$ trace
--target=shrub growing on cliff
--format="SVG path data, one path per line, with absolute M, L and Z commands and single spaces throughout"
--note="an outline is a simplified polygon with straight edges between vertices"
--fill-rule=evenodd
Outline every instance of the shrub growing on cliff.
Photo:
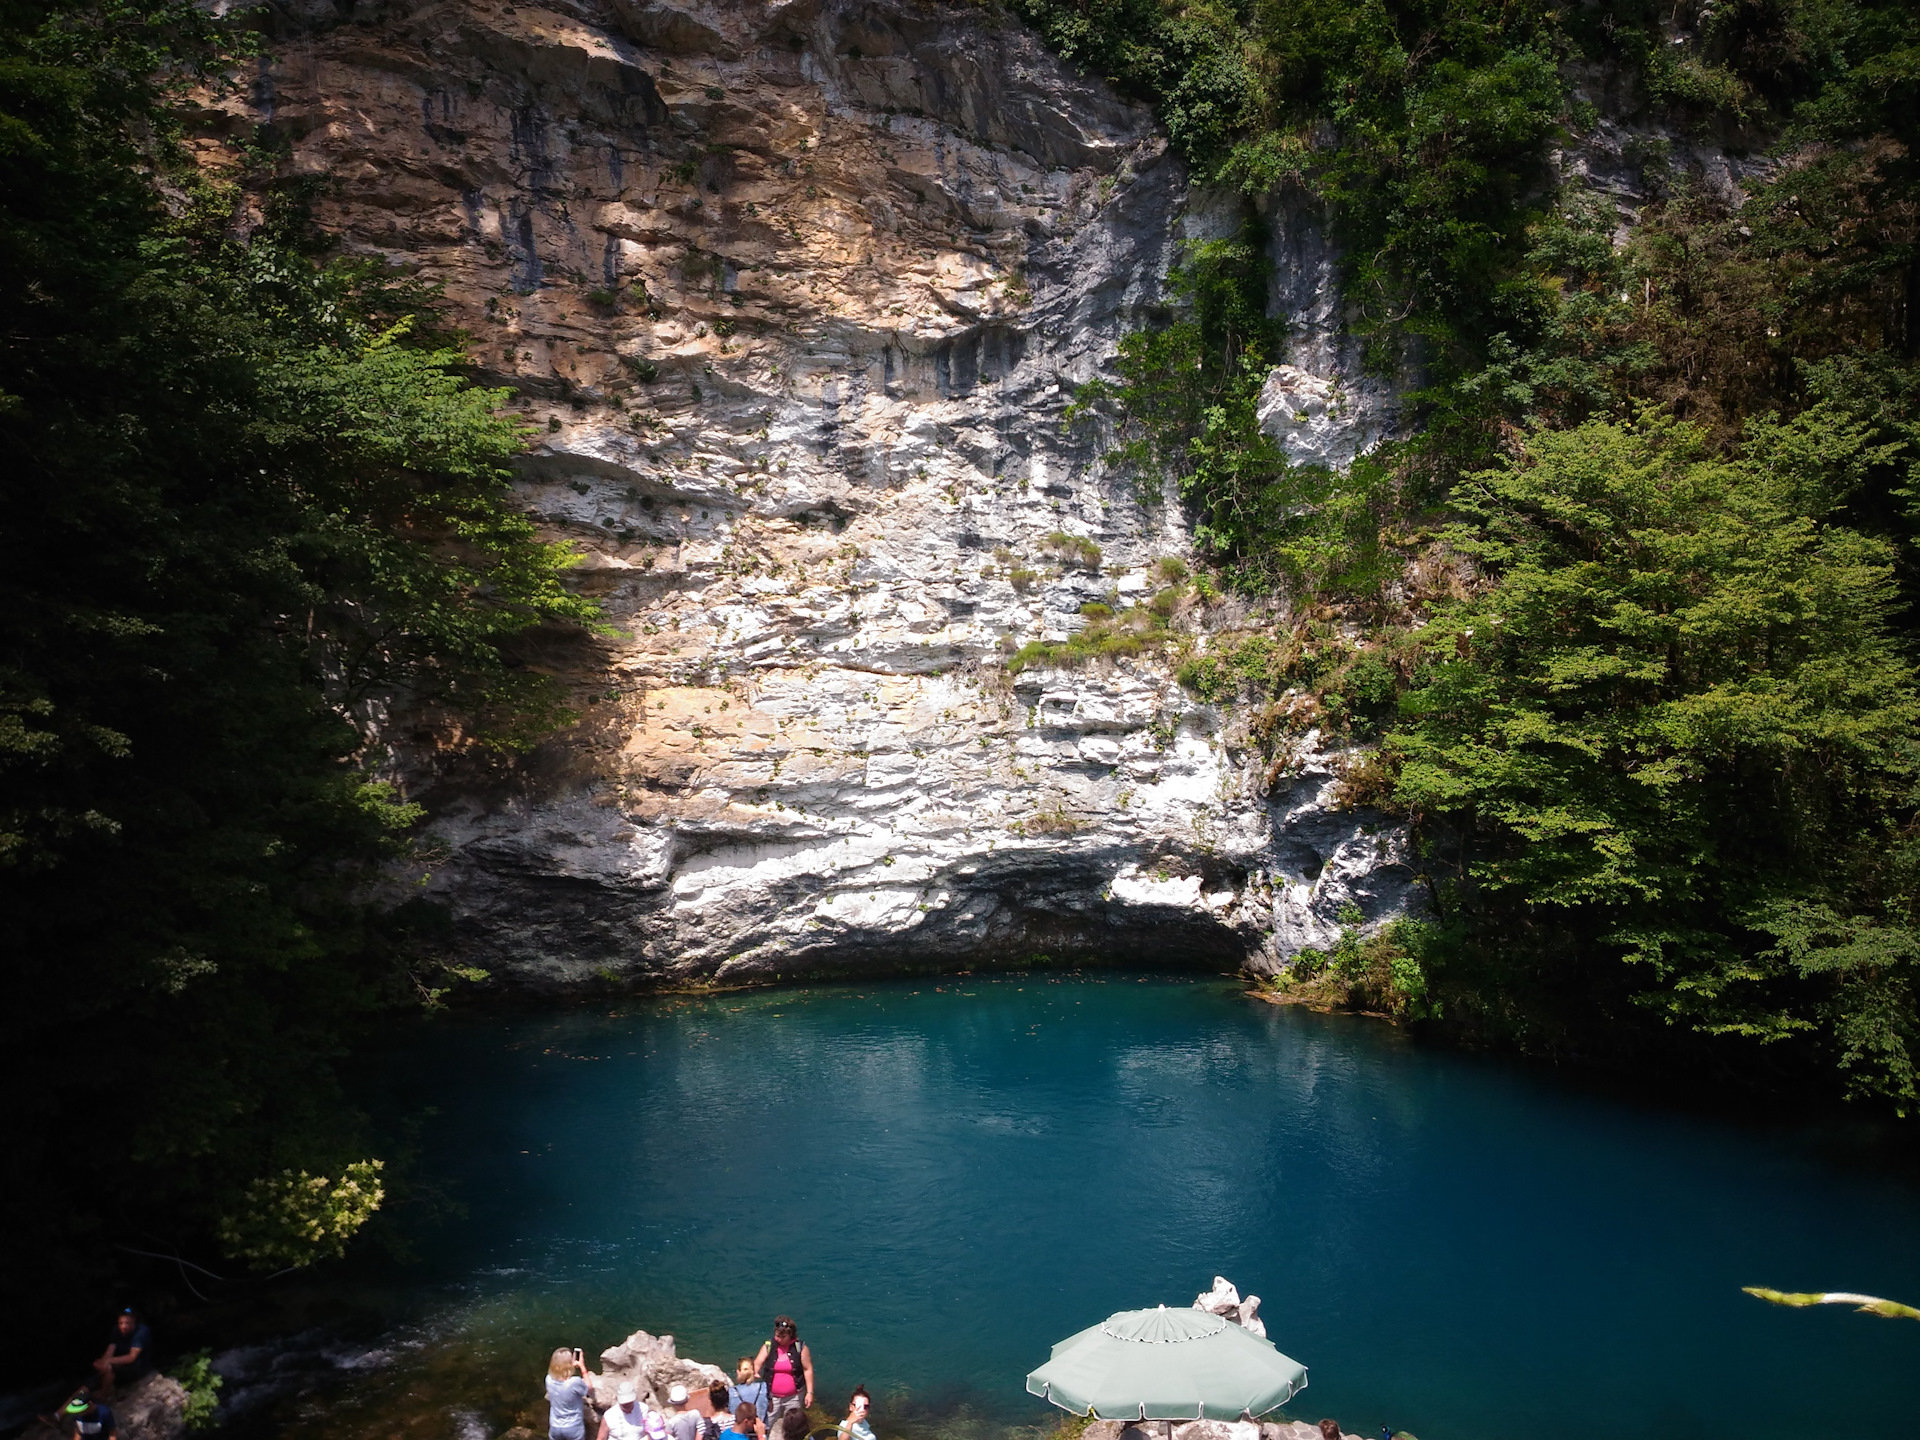
M 1149 497 L 1175 479 L 1201 545 L 1234 585 L 1338 608 L 1373 631 L 1331 675 L 1300 674 L 1292 635 L 1220 637 L 1181 672 L 1198 695 L 1257 706 L 1249 727 L 1283 766 L 1287 738 L 1310 724 L 1394 737 L 1386 754 L 1343 775 L 1343 796 L 1412 808 L 1449 910 L 1428 948 L 1453 1026 L 1544 1052 L 1625 1055 L 1715 1034 L 1714 1064 L 1742 1042 L 1782 1042 L 1739 1061 L 1750 1074 L 1792 1058 L 1831 1062 L 1851 1089 L 1909 1103 L 1916 1031 L 1910 640 L 1919 593 L 1920 435 L 1920 10 L 1896 0 L 1812 0 L 1658 9 L 1630 0 L 1575 7 L 1380 0 L 1212 6 L 1175 0 L 1015 0 L 1062 54 L 1156 103 L 1197 174 L 1318 215 L 1345 250 L 1343 297 L 1377 369 L 1418 376 L 1418 435 L 1338 474 L 1291 466 L 1254 424 L 1254 398 L 1285 337 L 1267 318 L 1269 272 L 1258 232 L 1190 250 L 1171 278 L 1173 312 L 1122 343 L 1116 383 L 1081 390 L 1079 416 L 1105 410 Z M 1576 55 L 1606 67 L 1611 118 L 1749 149 L 1781 141 L 1769 176 L 1747 175 L 1743 204 L 1692 178 L 1656 138 L 1628 147 L 1647 197 L 1622 245 L 1617 197 L 1550 174 L 1550 146 L 1591 133 L 1600 112 L 1566 93 Z M 1579 446 L 1599 447 L 1650 486 L 1641 497 L 1567 495 Z M 1187 78 L 1238 85 L 1197 127 L 1179 93 Z M 1204 66 L 1177 32 L 1209 24 Z M 1649 401 L 1688 425 L 1634 418 Z

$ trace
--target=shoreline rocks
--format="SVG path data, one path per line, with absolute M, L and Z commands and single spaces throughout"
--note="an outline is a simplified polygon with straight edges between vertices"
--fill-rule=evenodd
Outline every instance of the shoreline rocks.
M 188 1398 L 186 1388 L 170 1376 L 156 1372 L 145 1376 L 125 1392 L 106 1402 L 114 1416 L 118 1440 L 178 1440 L 185 1434 L 185 1414 Z M 70 1440 L 67 1430 L 49 1424 L 37 1417 L 20 1433 L 20 1440 Z
M 1290 1421 L 1232 1422 L 1197 1420 L 1172 1423 L 1170 1440 L 1323 1440 L 1317 1424 L 1301 1420 Z M 1169 1425 L 1163 1421 L 1132 1422 L 1112 1420 L 1090 1422 L 1082 1433 L 1082 1440 L 1169 1440 Z M 1365 1440 L 1342 1431 L 1341 1440 Z

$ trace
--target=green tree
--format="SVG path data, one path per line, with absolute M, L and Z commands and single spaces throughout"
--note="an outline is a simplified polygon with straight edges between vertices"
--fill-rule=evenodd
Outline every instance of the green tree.
M 539 541 L 508 495 L 508 466 L 524 441 L 502 393 L 473 388 L 456 338 L 436 333 L 426 292 L 373 266 L 317 256 L 295 193 L 252 174 L 266 218 L 249 222 L 236 180 L 204 177 L 181 158 L 171 114 L 185 86 L 218 83 L 241 32 L 178 0 L 37 1 L 0 9 L 0 280 L 12 302 L 0 363 L 0 911 L 8 916 L 7 1016 L 0 1042 L 8 1107 L 0 1223 L 7 1289 L 43 1344 L 67 1315 L 97 1304 L 126 1247 L 214 1258 L 214 1227 L 258 1181 L 290 1170 L 334 1174 L 365 1157 L 333 1072 L 359 1018 L 408 995 L 410 914 L 373 903 L 369 884 L 402 849 L 419 812 L 383 776 L 379 724 L 454 714 L 501 745 L 523 744 L 566 716 L 558 691 L 514 660 L 515 640 L 537 626 L 590 626 L 594 612 L 562 584 L 570 556 Z
M 1477 475 L 1456 496 L 1450 545 L 1480 564 L 1490 583 L 1471 598 L 1439 608 L 1419 636 L 1426 657 L 1386 745 L 1398 767 L 1397 798 L 1433 832 L 1449 824 L 1465 837 L 1451 901 L 1473 907 L 1482 954 L 1549 932 L 1569 939 L 1560 963 L 1606 990 L 1624 981 L 1638 1005 L 1667 1022 L 1769 1042 L 1804 1036 L 1824 1045 L 1856 1091 L 1912 1102 L 1915 962 L 1920 956 L 1912 882 L 1915 761 L 1920 722 L 1913 669 L 1894 632 L 1893 546 L 1839 522 L 1840 509 L 1880 454 L 1863 426 L 1819 408 L 1788 421 L 1757 420 L 1733 456 L 1712 454 L 1699 431 L 1656 414 L 1529 435 L 1515 462 Z M 1452 984 L 1490 981 L 1468 961 Z

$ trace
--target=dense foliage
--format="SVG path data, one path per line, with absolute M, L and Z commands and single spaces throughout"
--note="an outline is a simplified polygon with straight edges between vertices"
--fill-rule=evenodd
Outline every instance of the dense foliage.
M 216 82 L 238 37 L 187 0 L 28 0 L 0 11 L 0 286 L 10 298 L 0 371 L 0 908 L 8 923 L 3 1202 L 5 1293 L 59 1301 L 12 1307 L 43 1341 L 67 1313 L 93 1306 L 130 1248 L 221 1267 L 219 1233 L 245 1258 L 301 1263 L 284 1176 L 340 1177 L 329 1196 L 370 1173 L 331 1070 L 355 1018 L 412 992 L 408 967 L 431 963 L 409 911 L 370 904 L 367 881 L 403 847 L 417 811 L 379 777 L 374 725 L 403 705 L 459 715 L 509 745 L 559 718 L 555 696 L 512 661 L 512 639 L 537 625 L 589 623 L 589 611 L 560 584 L 568 556 L 540 543 L 506 497 L 506 465 L 523 441 L 499 394 L 470 386 L 455 338 L 435 334 L 426 295 L 400 277 L 314 253 L 296 195 L 265 184 L 265 213 L 248 210 L 236 181 L 185 163 L 169 119 L 180 87 Z M 328 1250 L 358 1209 L 332 1204 L 317 1247 Z
M 1475 476 L 1458 490 L 1448 542 L 1499 579 L 1470 597 L 1434 606 L 1386 752 L 1399 766 L 1393 798 L 1424 821 L 1450 820 L 1472 843 L 1432 856 L 1450 906 L 1495 947 L 1532 928 L 1563 948 L 1562 964 L 1612 954 L 1633 968 L 1622 980 L 1636 1003 L 1709 1032 L 1772 1040 L 1819 1028 L 1854 1090 L 1912 1098 L 1919 950 L 1910 823 L 1920 749 L 1920 713 L 1907 649 L 1891 635 L 1893 546 L 1837 519 L 1874 455 L 1863 427 L 1818 406 L 1788 423 L 1757 421 L 1733 454 L 1712 454 L 1699 431 L 1653 413 L 1527 436 L 1517 460 Z
M 1256 0 L 1238 5 L 1152 0 L 1017 0 L 1061 52 L 1157 104 L 1198 178 L 1249 197 L 1242 235 L 1193 245 L 1173 278 L 1178 314 L 1125 340 L 1115 381 L 1084 390 L 1075 419 L 1108 414 L 1120 430 L 1112 458 L 1152 488 L 1171 475 L 1227 583 L 1295 601 L 1290 630 L 1221 637 L 1182 674 L 1206 698 L 1243 701 L 1281 770 L 1291 738 L 1316 725 L 1380 745 L 1347 776 L 1352 800 L 1396 807 L 1417 820 L 1442 917 L 1304 966 L 1466 1033 L 1558 1053 L 1626 1055 L 1687 1048 L 1731 1070 L 1827 1068 L 1845 1090 L 1909 1106 L 1916 1096 L 1915 693 L 1912 670 L 1920 331 L 1920 24 L 1911 6 L 1868 0 L 1755 0 L 1655 8 L 1619 0 L 1563 8 L 1456 0 Z M 1285 316 L 1269 316 L 1262 223 L 1295 223 L 1318 213 L 1344 247 L 1349 322 L 1375 374 L 1416 388 L 1420 433 L 1339 471 L 1296 465 L 1256 425 L 1253 400 L 1284 348 Z M 1581 149 L 1605 122 L 1646 197 L 1632 211 L 1552 162 L 1554 145 Z M 1736 205 L 1675 156 L 1689 141 L 1773 155 Z

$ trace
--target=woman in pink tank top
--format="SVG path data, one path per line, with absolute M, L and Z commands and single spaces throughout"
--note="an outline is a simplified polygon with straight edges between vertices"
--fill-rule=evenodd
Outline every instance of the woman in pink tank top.
M 797 1339 L 797 1329 L 791 1317 L 781 1316 L 776 1319 L 772 1338 L 762 1346 L 754 1362 L 755 1371 L 767 1385 L 769 1404 L 766 1426 L 770 1440 L 784 1434 L 781 1422 L 788 1411 L 804 1412 L 812 1406 L 814 1398 L 814 1371 L 809 1348 Z

